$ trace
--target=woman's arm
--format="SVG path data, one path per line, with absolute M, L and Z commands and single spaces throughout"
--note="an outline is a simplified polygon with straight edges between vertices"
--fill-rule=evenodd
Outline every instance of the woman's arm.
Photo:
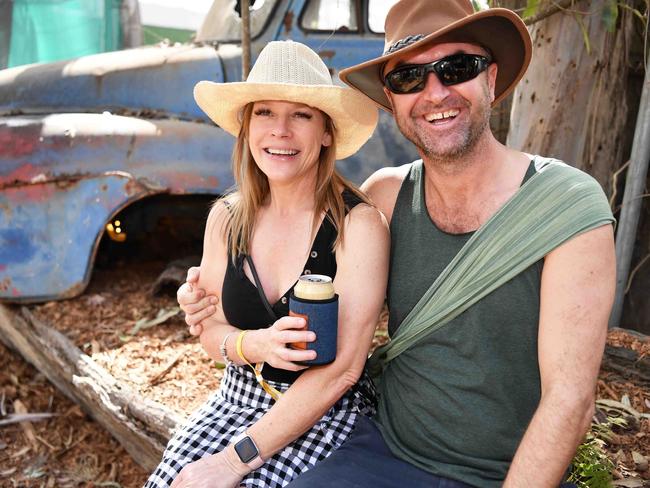
M 203 318 L 200 339 L 203 348 L 212 359 L 219 361 L 226 360 L 221 356 L 220 347 L 227 335 L 226 348 L 228 359 L 241 366 L 246 363 L 236 354 L 236 342 L 240 329 L 229 324 L 225 317 L 220 299 L 228 258 L 226 239 L 224 231 L 228 210 L 222 202 L 218 202 L 210 211 L 205 230 L 203 253 L 197 287 L 209 295 L 217 297 L 214 315 Z M 270 327 L 262 329 L 249 331 L 242 342 L 244 355 L 250 363 L 265 362 L 277 368 L 295 371 L 307 368 L 295 362 L 311 360 L 315 358 L 315 352 L 308 350 L 302 351 L 288 348 L 287 344 L 295 342 L 312 342 L 315 338 L 315 333 L 297 329 L 304 328 L 305 320 L 297 317 L 282 317 Z
M 334 285 L 339 297 L 339 315 L 337 357 L 330 365 L 312 367 L 300 376 L 267 413 L 247 430 L 247 434 L 253 438 L 263 459 L 267 459 L 293 441 L 315 424 L 322 416 L 358 379 L 362 373 L 379 315 L 384 301 L 387 281 L 390 239 L 387 223 L 382 214 L 375 208 L 362 204 L 354 208 L 345 219 L 345 241 L 336 249 L 338 270 Z M 241 463 L 231 443 L 226 449 L 214 455 L 205 457 L 185 467 L 173 483 L 172 488 L 186 486 L 231 488 L 237 486 L 250 469 L 246 464 Z
M 384 302 L 387 281 L 390 240 L 388 226 L 384 217 L 378 210 L 362 203 L 354 208 L 345 219 L 344 242 L 336 249 L 337 265 L 338 269 L 334 284 L 339 297 L 339 318 L 337 355 L 335 361 L 329 365 L 312 367 L 301 375 L 268 412 L 247 431 L 257 445 L 263 459 L 267 459 L 311 428 L 334 403 L 351 387 L 357 382 L 363 370 L 381 309 Z M 233 451 L 231 446 L 225 451 Z

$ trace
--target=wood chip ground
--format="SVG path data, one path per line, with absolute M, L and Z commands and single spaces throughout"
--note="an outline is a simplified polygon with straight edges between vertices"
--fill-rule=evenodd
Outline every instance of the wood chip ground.
M 197 339 L 189 336 L 180 313 L 175 313 L 177 305 L 173 296 L 153 297 L 150 292 L 151 285 L 164 266 L 160 262 L 111 270 L 95 270 L 91 284 L 83 295 L 75 299 L 30 306 L 30 310 L 40 319 L 64 333 L 103 367 L 146 397 L 164 404 L 185 416 L 198 406 L 218 387 L 221 375 L 218 365 L 204 354 Z M 148 476 L 130 457 L 111 436 L 62 395 L 37 371 L 20 357 L 0 344 L 0 420 L 21 412 L 55 414 L 49 418 L 0 426 L 0 487 L 140 487 Z M 643 418 L 617 430 L 607 449 L 617 468 L 614 477 L 650 479 L 647 461 L 650 457 L 650 420 Z M 628 404 L 639 413 L 650 413 L 650 397 L 647 386 L 627 379 L 618 372 L 602 370 L 598 384 L 598 397 Z M 650 357 L 650 342 L 621 330 L 609 334 L 608 344 L 633 350 L 641 357 Z M 374 345 L 385 342 L 387 313 L 381 315 Z

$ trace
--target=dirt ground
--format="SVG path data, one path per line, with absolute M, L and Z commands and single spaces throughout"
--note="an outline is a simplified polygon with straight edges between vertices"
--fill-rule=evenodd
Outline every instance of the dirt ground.
M 72 300 L 29 306 L 36 317 L 65 333 L 80 348 L 110 372 L 146 397 L 160 402 L 186 416 L 217 388 L 221 375 L 220 367 L 205 356 L 197 340 L 189 336 L 172 296 L 153 297 L 150 293 L 152 282 L 162 269 L 162 263 L 95 271 L 90 286 L 82 296 Z M 111 436 L 53 387 L 42 374 L 0 343 L 0 487 L 140 487 L 148 474 L 139 467 Z M 626 414 L 627 426 L 616 428 L 606 449 L 617 468 L 614 476 L 619 479 L 633 477 L 650 480 L 647 463 L 650 458 L 650 420 L 642 415 L 650 413 L 650 396 L 647 387 L 626 379 L 617 372 L 602 370 L 598 384 L 598 398 L 612 401 L 641 415 Z M 650 356 L 650 341 L 619 331 L 611 332 L 608 343 L 633 349 L 642 356 Z M 52 413 L 50 418 L 35 421 L 2 425 L 2 421 L 9 413 Z M 375 345 L 385 341 L 386 314 L 383 313 L 375 340 Z

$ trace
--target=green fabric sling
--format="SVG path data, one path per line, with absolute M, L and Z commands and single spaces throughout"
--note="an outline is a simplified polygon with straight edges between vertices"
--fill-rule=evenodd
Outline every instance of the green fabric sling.
M 442 327 L 481 299 L 536 262 L 561 244 L 579 234 L 615 221 L 601 187 L 592 177 L 558 160 L 535 156 L 536 172 L 499 211 L 477 230 L 430 287 L 400 325 L 389 343 L 377 349 L 369 359 L 368 370 L 376 381 L 388 363 L 423 337 Z

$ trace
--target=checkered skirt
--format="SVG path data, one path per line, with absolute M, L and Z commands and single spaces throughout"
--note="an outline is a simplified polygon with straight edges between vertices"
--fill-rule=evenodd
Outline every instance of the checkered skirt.
M 145 484 L 145 488 L 167 488 L 185 465 L 222 450 L 228 445 L 233 437 L 244 431 L 262 417 L 275 401 L 258 384 L 253 373 L 247 369 L 233 365 L 226 368 L 219 390 L 209 398 L 207 402 L 194 412 L 183 427 L 177 431 L 167 445 L 162 461 Z M 361 380 L 351 389 L 308 431 L 271 458 L 260 468 L 252 472 L 242 480 L 241 486 L 273 488 L 284 486 L 300 474 L 314 466 L 316 462 L 324 459 L 344 442 L 353 429 L 358 415 L 374 415 L 375 390 L 365 373 Z M 286 383 L 269 381 L 278 391 L 285 391 L 290 385 Z

